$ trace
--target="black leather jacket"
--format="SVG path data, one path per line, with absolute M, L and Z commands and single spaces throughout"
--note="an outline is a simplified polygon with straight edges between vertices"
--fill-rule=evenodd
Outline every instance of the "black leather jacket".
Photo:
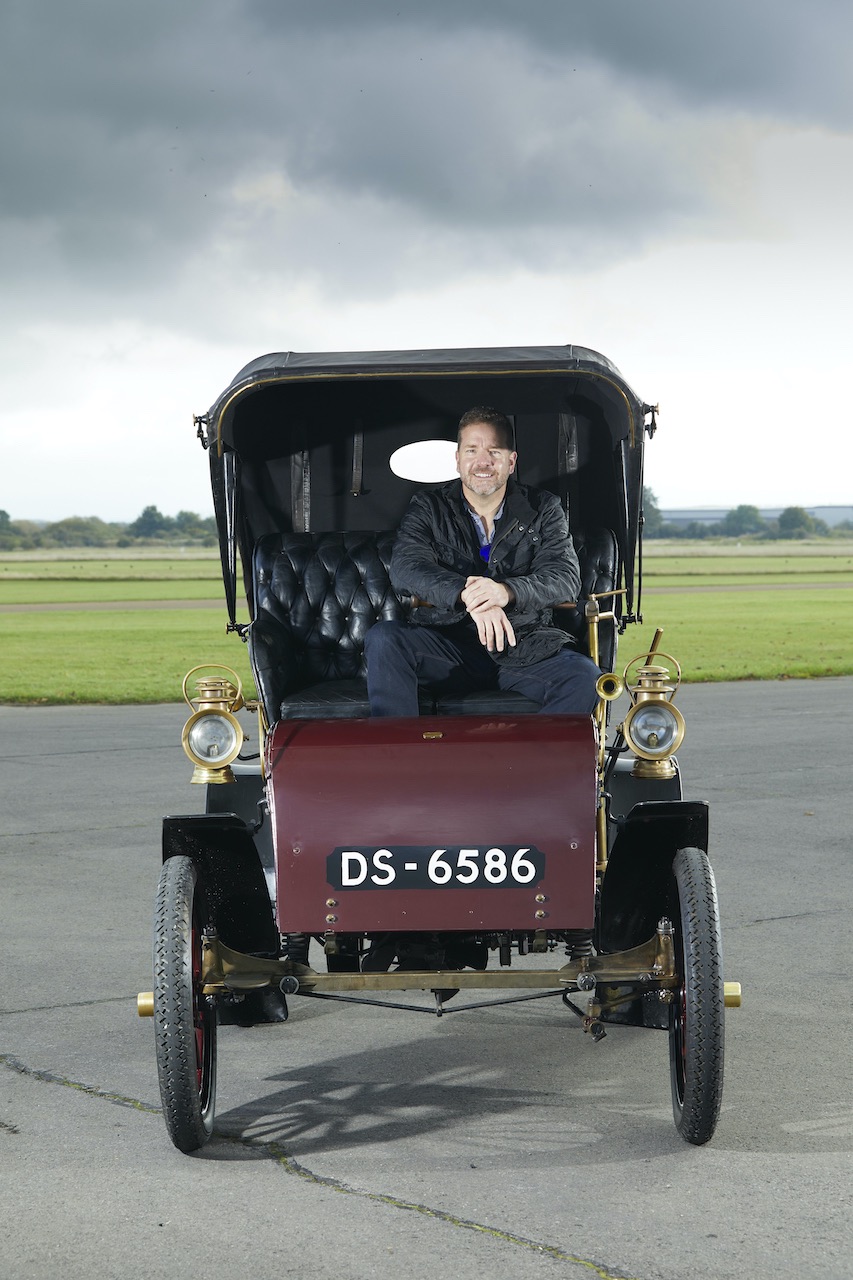
M 436 489 L 422 491 L 414 496 L 398 530 L 390 566 L 391 583 L 399 594 L 412 594 L 430 602 L 433 608 L 414 608 L 410 620 L 418 625 L 445 626 L 467 621 L 476 635 L 476 630 L 459 598 L 469 575 L 486 575 L 509 586 L 515 602 L 505 610 L 518 640 L 516 646 L 491 655 L 498 662 L 524 666 L 551 656 L 574 641 L 570 635 L 552 625 L 551 605 L 578 599 L 580 573 L 565 514 L 557 497 L 548 492 L 529 488 L 509 480 L 503 514 L 496 524 L 488 565 L 481 559 L 476 529 L 463 498 L 461 480 L 454 480 Z

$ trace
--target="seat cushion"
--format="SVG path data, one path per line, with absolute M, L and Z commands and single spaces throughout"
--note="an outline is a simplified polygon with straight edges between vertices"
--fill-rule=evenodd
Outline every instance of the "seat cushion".
M 366 680 L 355 678 L 347 680 L 326 681 L 295 692 L 284 698 L 280 707 L 280 718 L 285 719 L 342 719 L 370 717 Z M 420 715 L 507 715 L 539 712 L 539 704 L 512 691 L 484 690 L 452 695 L 443 695 L 434 699 L 427 689 L 421 688 L 419 692 Z
M 343 719 L 369 717 L 370 713 L 366 681 L 359 678 L 325 681 L 294 692 L 283 699 L 280 705 L 280 718 L 285 719 Z M 420 714 L 427 715 L 434 713 L 433 700 L 424 690 L 419 694 Z
M 451 715 L 508 715 L 534 713 L 540 711 L 540 704 L 512 690 L 488 689 L 458 694 L 439 695 L 436 699 L 436 713 Z
M 358 678 L 325 681 L 291 693 L 282 700 L 280 707 L 281 719 L 340 719 L 366 717 L 370 715 L 366 681 Z

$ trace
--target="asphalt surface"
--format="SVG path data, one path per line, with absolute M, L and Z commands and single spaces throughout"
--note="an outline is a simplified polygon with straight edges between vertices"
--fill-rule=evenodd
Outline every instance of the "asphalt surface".
M 151 921 L 162 813 L 196 811 L 200 802 L 179 744 L 182 707 L 0 709 L 0 760 L 3 976 L 0 998 L 0 1273 L 2 1280 L 172 1277 L 184 1271 L 228 1278 L 495 1277 L 632 1277 L 642 1280 L 851 1277 L 853 1266 L 850 949 L 853 678 L 827 681 L 691 686 L 679 696 L 688 734 L 681 756 L 687 795 L 711 801 L 711 851 L 721 897 L 727 975 L 744 983 L 744 1007 L 727 1013 L 727 1079 L 718 1134 L 704 1149 L 685 1146 L 672 1127 L 665 1034 L 615 1028 L 597 1045 L 551 1000 L 436 1018 L 295 999 L 287 1026 L 221 1030 L 218 1134 L 202 1154 L 187 1158 L 171 1147 L 159 1111 L 152 1024 L 135 1016 L 135 992 L 151 988 Z

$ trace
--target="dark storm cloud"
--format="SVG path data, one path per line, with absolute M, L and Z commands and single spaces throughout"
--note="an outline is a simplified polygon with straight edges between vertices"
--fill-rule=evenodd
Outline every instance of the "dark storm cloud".
M 134 298 L 134 309 L 194 268 L 193 280 L 203 280 L 203 261 L 223 272 L 261 269 L 286 281 L 305 275 L 346 290 L 369 280 L 381 290 L 422 275 L 474 265 L 601 260 L 682 228 L 722 229 L 752 217 L 747 166 L 755 130 L 770 121 L 847 126 L 851 98 L 844 61 L 852 22 L 845 7 L 829 0 L 799 7 L 729 1 L 712 6 L 615 0 L 596 3 L 430 0 L 324 0 L 121 5 L 16 0 L 3 16 L 1 254 L 6 280 L 45 280 L 55 299 L 76 306 L 81 295 Z M 38 291 L 29 289 L 29 306 L 38 310 Z
M 591 57 L 634 82 L 668 86 L 683 102 L 730 105 L 807 123 L 824 123 L 841 129 L 850 125 L 853 96 L 849 71 L 853 34 L 853 9 L 841 0 L 719 0 L 711 5 L 676 0 L 598 0 L 594 3 L 573 3 L 569 0 L 537 0 L 527 5 L 511 0 L 433 0 L 425 6 L 401 0 L 373 0 L 365 5 L 340 0 L 286 7 L 274 0 L 258 0 L 250 10 L 271 34 L 284 26 L 317 32 L 333 28 L 355 32 L 401 30 L 468 34 L 472 68 L 478 61 L 477 35 L 501 30 L 529 49 L 543 49 L 561 58 Z

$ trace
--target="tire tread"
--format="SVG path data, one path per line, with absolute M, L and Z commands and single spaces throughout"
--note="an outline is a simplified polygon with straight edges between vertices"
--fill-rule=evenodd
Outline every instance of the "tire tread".
M 684 1026 L 680 1029 L 686 1050 L 681 1081 L 677 1058 L 681 1045 L 674 1032 L 670 1032 L 670 1046 L 674 1118 L 678 1131 L 685 1140 L 695 1145 L 702 1145 L 712 1138 L 718 1121 L 722 1097 L 724 1066 L 724 1007 L 722 953 L 717 895 L 713 872 L 706 853 L 698 848 L 679 849 L 673 864 L 674 890 L 673 910 L 677 949 L 683 945 L 686 997 Z
M 157 1065 L 164 1120 L 175 1147 L 187 1153 L 199 1149 L 211 1136 L 215 1101 L 216 1068 L 215 1017 L 208 1020 L 206 1034 L 209 1038 L 210 1061 L 205 1100 L 201 1098 L 197 1082 L 195 1025 L 193 1019 L 193 984 L 191 946 L 193 911 L 198 894 L 196 872 L 190 858 L 180 855 L 167 860 L 162 869 L 156 899 L 154 929 L 154 1016 Z

